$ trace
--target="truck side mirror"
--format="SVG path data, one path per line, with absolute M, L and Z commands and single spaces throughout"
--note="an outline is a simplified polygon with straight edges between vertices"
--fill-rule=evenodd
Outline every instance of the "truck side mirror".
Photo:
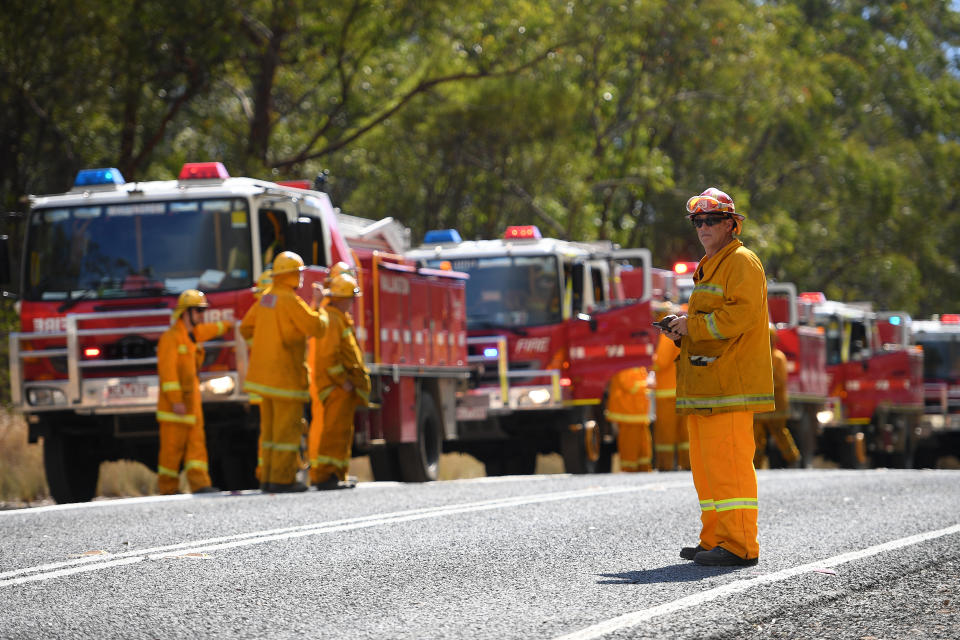
M 588 322 L 592 332 L 596 332 L 598 327 L 598 323 L 595 317 L 589 314 L 581 313 L 577 313 L 577 320 Z
M 9 249 L 9 237 L 5 235 L 0 235 L 0 285 L 11 285 L 11 269 L 9 261 L 10 254 Z

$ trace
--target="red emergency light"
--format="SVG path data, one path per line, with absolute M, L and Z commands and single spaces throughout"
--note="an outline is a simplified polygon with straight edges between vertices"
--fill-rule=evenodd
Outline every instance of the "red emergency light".
M 692 273 L 696 268 L 698 263 L 690 261 L 681 261 L 675 263 L 673 269 L 675 274 L 680 275 L 686 275 Z
M 940 318 L 941 322 L 945 324 L 960 324 L 960 314 L 942 314 Z
M 534 225 L 524 225 L 520 226 L 508 226 L 503 237 L 506 239 L 542 239 L 541 233 L 538 227 Z
M 180 180 L 223 179 L 231 177 L 221 162 L 199 162 L 197 163 L 185 163 L 182 168 L 178 178 Z
M 98 358 L 101 354 L 101 349 L 97 347 L 88 347 L 83 349 L 83 353 L 86 358 Z
M 276 184 L 283 186 L 296 188 L 305 190 L 309 190 L 313 187 L 309 180 L 302 179 L 300 180 L 295 180 L 277 181 Z
M 806 302 L 813 303 L 822 303 L 826 302 L 825 294 L 822 292 L 803 292 L 799 294 L 799 300 Z

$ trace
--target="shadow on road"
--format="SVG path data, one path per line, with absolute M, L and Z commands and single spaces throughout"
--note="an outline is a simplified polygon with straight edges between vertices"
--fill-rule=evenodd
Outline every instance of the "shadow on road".
M 729 573 L 741 569 L 737 567 L 708 567 L 697 565 L 693 563 L 682 563 L 659 568 L 624 572 L 620 573 L 598 574 L 606 580 L 598 580 L 598 584 L 624 585 L 631 584 L 648 584 L 674 582 L 686 582 L 699 580 Z

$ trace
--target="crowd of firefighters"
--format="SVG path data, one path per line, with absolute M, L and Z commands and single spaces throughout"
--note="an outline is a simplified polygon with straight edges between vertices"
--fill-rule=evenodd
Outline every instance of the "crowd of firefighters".
M 273 259 L 272 269 L 264 273 L 254 290 L 256 301 L 242 320 L 239 330 L 249 347 L 249 365 L 244 386 L 253 404 L 259 405 L 260 433 L 257 474 L 262 490 L 272 492 L 302 492 L 310 488 L 297 477 L 304 465 L 300 445 L 306 431 L 310 485 L 320 490 L 351 488 L 355 484 L 347 476 L 353 438 L 353 424 L 356 407 L 369 403 L 370 381 L 356 338 L 350 309 L 360 291 L 355 274 L 346 263 L 336 263 L 322 286 L 314 285 L 314 294 L 309 304 L 295 292 L 302 284 L 303 259 L 295 253 L 284 250 Z M 203 292 L 191 288 L 179 296 L 170 327 L 160 338 L 157 351 L 160 390 L 156 415 L 160 426 L 160 449 L 158 467 L 158 489 L 161 494 L 175 494 L 179 488 L 179 470 L 183 467 L 192 493 L 215 492 L 209 475 L 198 372 L 204 353 L 201 343 L 224 334 L 233 324 L 226 322 L 202 323 L 202 309 L 209 305 Z M 309 426 L 303 417 L 306 402 L 312 407 Z

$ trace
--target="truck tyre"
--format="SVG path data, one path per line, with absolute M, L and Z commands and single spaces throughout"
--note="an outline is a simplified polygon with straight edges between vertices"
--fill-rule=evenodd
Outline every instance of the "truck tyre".
M 51 496 L 58 504 L 90 501 L 96 494 L 101 459 L 94 447 L 81 436 L 49 433 L 43 437 L 43 454 L 47 481 Z
M 401 477 L 396 449 L 388 445 L 383 445 L 374 447 L 370 450 L 369 457 L 371 468 L 375 481 L 400 481 Z
M 417 434 L 417 441 L 412 443 L 403 443 L 398 446 L 397 451 L 401 477 L 404 482 L 419 482 L 432 481 L 437 479 L 440 454 L 442 450 L 442 443 L 443 435 L 442 426 L 433 397 L 426 392 L 421 399 L 418 415 Z
M 589 420 L 579 425 L 572 425 L 561 433 L 561 455 L 563 459 L 566 472 L 574 474 L 597 473 L 601 454 L 601 443 L 599 429 L 595 421 Z
M 897 431 L 897 438 L 902 441 L 902 449 L 894 452 L 887 455 L 885 461 L 890 468 L 913 468 L 916 449 L 917 447 L 917 439 L 914 434 L 915 430 L 915 424 L 916 419 L 910 415 L 906 415 L 894 414 L 891 419 Z

